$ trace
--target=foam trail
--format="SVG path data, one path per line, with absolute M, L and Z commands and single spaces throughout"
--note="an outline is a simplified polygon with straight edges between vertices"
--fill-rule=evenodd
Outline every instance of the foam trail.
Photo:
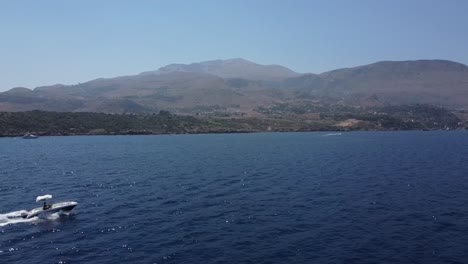
M 25 210 L 20 210 L 18 211 L 11 212 L 4 214 L 0 214 L 0 227 L 1 227 L 12 224 L 21 223 L 26 223 L 35 221 L 36 219 L 33 218 L 27 219 L 22 218 L 21 214 L 29 212 Z
M 51 214 L 43 214 L 45 215 L 40 214 L 39 216 L 33 217 L 29 219 L 26 219 L 21 216 L 21 214 L 29 212 L 25 210 L 20 210 L 18 211 L 11 212 L 4 214 L 0 214 L 0 227 L 2 227 L 8 225 L 20 223 L 25 223 L 38 222 L 46 220 L 55 220 L 59 219 L 61 215 L 69 215 L 69 213 L 59 212 Z

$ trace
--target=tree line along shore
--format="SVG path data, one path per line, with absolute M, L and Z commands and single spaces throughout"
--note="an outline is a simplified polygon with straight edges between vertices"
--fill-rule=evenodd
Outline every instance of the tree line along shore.
M 335 108 L 321 109 L 321 112 L 313 112 L 306 110 L 283 105 L 268 109 L 259 109 L 263 112 L 261 117 L 229 117 L 212 117 L 208 116 L 200 117 L 180 115 L 176 115 L 166 111 L 150 114 L 114 114 L 83 112 L 53 112 L 43 111 L 9 112 L 0 112 L 0 137 L 14 137 L 21 136 L 27 133 L 32 133 L 42 136 L 94 135 L 168 134 L 226 133 L 316 131 L 343 131 L 366 130 L 384 131 L 389 130 L 456 130 L 468 128 L 468 114 L 463 111 L 451 111 L 438 107 L 426 105 L 409 105 L 362 109 L 350 108 Z

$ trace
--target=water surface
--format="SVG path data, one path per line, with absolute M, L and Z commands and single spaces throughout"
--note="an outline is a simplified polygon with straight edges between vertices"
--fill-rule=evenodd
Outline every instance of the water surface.
M 468 132 L 355 132 L 329 136 L 325 133 L 275 133 L 207 135 L 44 137 L 34 140 L 0 138 L 0 258 L 3 263 L 464 263 L 468 258 L 468 214 L 466 202 L 468 197 Z M 47 219 L 11 220 L 6 217 L 36 207 L 35 196 L 52 193 L 57 201 L 74 200 L 79 203 L 74 214 L 67 216 L 51 215 Z

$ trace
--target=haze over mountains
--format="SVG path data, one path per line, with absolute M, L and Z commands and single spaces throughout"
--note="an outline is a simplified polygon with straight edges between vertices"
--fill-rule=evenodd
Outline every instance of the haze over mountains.
M 0 94 L 0 111 L 17 111 L 36 110 L 79 112 L 135 113 L 149 113 L 164 110 L 185 114 L 209 113 L 215 111 L 223 111 L 227 113 L 241 113 L 247 115 L 261 115 L 256 109 L 277 104 L 332 104 L 361 107 L 420 103 L 441 106 L 453 109 L 468 109 L 468 66 L 456 62 L 441 60 L 395 61 L 384 61 L 352 68 L 340 69 L 319 74 L 300 74 L 280 65 L 261 65 L 242 59 L 228 59 L 189 64 L 172 64 L 153 71 L 144 72 L 139 74 L 106 79 L 98 79 L 74 85 L 57 85 L 38 87 L 32 90 L 24 88 L 14 88 Z

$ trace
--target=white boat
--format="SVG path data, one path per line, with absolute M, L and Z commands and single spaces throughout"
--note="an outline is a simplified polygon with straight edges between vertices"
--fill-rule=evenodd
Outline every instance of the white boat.
M 23 138 L 24 139 L 36 139 L 39 137 L 35 135 L 30 133 L 28 133 L 24 135 Z
M 340 136 L 343 134 L 341 133 L 329 133 L 327 134 L 323 135 L 325 136 Z
M 78 203 L 73 201 L 48 204 L 45 201 L 51 199 L 53 195 L 46 194 L 48 195 L 39 196 L 36 198 L 36 202 L 39 202 L 44 201 L 44 205 L 40 207 L 33 209 L 28 212 L 21 215 L 22 217 L 27 219 L 44 214 L 50 214 L 60 212 L 68 212 L 74 209 Z

